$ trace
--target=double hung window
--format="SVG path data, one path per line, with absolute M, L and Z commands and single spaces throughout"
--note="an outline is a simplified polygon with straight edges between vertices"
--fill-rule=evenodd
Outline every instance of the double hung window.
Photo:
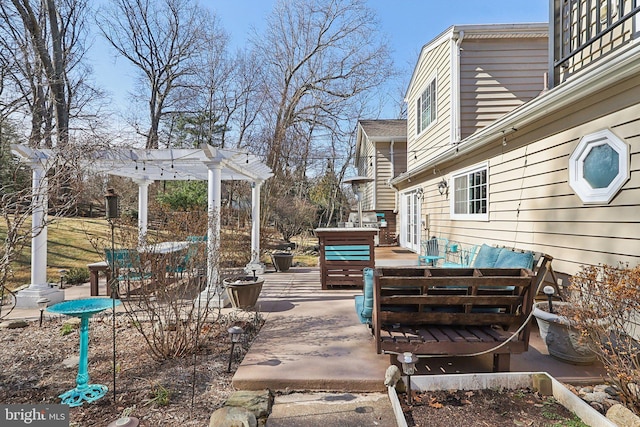
M 436 79 L 433 78 L 417 100 L 416 110 L 417 130 L 417 134 L 419 134 L 425 130 L 432 123 L 436 121 Z
M 452 176 L 453 190 L 453 195 L 451 207 L 451 218 L 456 219 L 488 220 L 488 167 L 485 163 L 484 165 L 461 172 Z

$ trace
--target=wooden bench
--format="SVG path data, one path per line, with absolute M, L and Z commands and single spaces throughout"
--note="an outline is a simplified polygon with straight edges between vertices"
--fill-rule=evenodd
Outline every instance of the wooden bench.
M 392 363 L 396 353 L 411 352 L 417 355 L 446 356 L 472 355 L 483 352 L 493 353 L 493 371 L 510 371 L 510 354 L 528 351 L 530 328 L 529 316 L 532 310 L 533 298 L 539 282 L 546 273 L 546 265 L 539 266 L 536 276 L 531 270 L 522 268 L 477 268 L 389 267 L 376 269 L 374 277 L 374 296 L 372 326 L 377 352 L 391 354 Z

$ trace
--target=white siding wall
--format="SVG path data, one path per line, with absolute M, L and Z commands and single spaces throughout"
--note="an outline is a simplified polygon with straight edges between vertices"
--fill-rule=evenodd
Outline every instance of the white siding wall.
M 640 78 L 622 83 L 615 90 L 595 96 L 562 112 L 516 132 L 504 148 L 498 139 L 483 153 L 462 161 L 442 172 L 448 175 L 467 166 L 489 160 L 490 206 L 489 221 L 453 221 L 449 219 L 449 200 L 437 192 L 438 177 L 425 175 L 425 212 L 431 215 L 431 233 L 469 244 L 499 244 L 545 252 L 554 257 L 554 270 L 574 275 L 582 264 L 588 264 L 628 262 L 632 267 L 640 262 L 640 108 L 633 94 L 640 93 Z M 606 128 L 630 145 L 630 164 L 631 178 L 609 205 L 584 205 L 568 184 L 568 167 L 569 157 L 583 136 Z
M 461 139 L 483 128 L 503 115 L 535 97 L 543 90 L 543 75 L 548 69 L 547 38 L 532 39 L 525 38 L 521 39 L 473 39 L 464 41 L 460 54 L 460 83 Z
M 451 73 L 450 58 L 450 41 L 447 40 L 440 45 L 422 55 L 417 66 L 415 80 L 407 95 L 408 109 L 407 113 L 408 169 L 415 167 L 429 158 L 446 149 L 450 142 L 451 90 L 450 77 Z M 427 129 L 417 136 L 416 109 L 416 102 L 435 75 L 436 79 L 437 120 Z
M 376 187 L 377 197 L 376 210 L 393 210 L 395 207 L 395 192 L 387 183 L 392 176 L 392 168 L 390 156 L 390 143 L 384 142 L 386 143 L 377 143 L 376 163 L 377 173 Z

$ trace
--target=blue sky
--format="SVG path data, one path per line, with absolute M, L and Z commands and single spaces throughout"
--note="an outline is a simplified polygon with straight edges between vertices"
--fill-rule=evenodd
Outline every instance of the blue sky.
M 483 24 L 533 22 L 548 22 L 548 0 L 368 0 L 369 6 L 377 12 L 383 32 L 387 34 L 391 46 L 395 53 L 394 58 L 398 66 L 404 66 L 409 62 L 413 66 L 421 47 L 450 26 L 456 24 Z M 276 2 L 275 0 L 214 0 L 203 3 L 211 5 L 235 44 L 242 44 L 246 39 L 250 26 L 261 28 L 264 19 Z
M 450 26 L 456 24 L 482 24 L 503 23 L 548 22 L 549 0 L 368 0 L 369 6 L 377 12 L 382 32 L 386 34 L 397 67 L 403 70 L 402 82 L 407 83 L 421 47 Z M 255 27 L 258 31 L 264 27 L 264 21 L 276 0 L 201 0 L 202 4 L 211 8 L 217 15 L 223 27 L 230 36 L 231 47 L 244 46 L 251 28 Z M 132 71 L 121 57 L 114 64 L 113 53 L 107 50 L 102 41 L 96 40 L 91 56 L 95 62 L 96 79 L 102 87 L 114 96 L 114 101 L 121 105 L 126 103 L 126 93 L 132 90 L 131 79 Z

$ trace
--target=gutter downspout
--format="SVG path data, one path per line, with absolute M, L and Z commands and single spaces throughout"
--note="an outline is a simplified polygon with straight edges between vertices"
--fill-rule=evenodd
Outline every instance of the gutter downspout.
M 397 188 L 391 184 L 391 180 L 395 177 L 395 158 L 394 147 L 395 141 L 393 138 L 390 143 L 390 150 L 391 172 L 391 176 L 387 183 L 395 192 L 394 197 L 394 207 L 393 212 L 397 214 L 398 210 L 398 204 L 399 192 Z
M 371 182 L 372 188 L 371 187 L 372 195 L 372 205 L 370 209 L 375 211 L 377 208 L 377 181 L 374 179 L 378 177 L 377 170 L 377 149 L 375 141 L 372 145 L 373 153 L 372 151 L 371 160 L 373 164 L 372 169 L 374 181 Z
M 460 55 L 461 47 L 464 37 L 464 31 L 460 30 L 457 36 L 452 36 L 452 41 L 456 43 L 453 49 L 455 53 L 455 57 L 452 61 L 453 68 L 451 77 L 452 91 L 452 112 L 451 135 L 451 144 L 456 144 L 460 142 L 461 136 L 461 117 L 460 106 L 461 102 L 460 97 Z

